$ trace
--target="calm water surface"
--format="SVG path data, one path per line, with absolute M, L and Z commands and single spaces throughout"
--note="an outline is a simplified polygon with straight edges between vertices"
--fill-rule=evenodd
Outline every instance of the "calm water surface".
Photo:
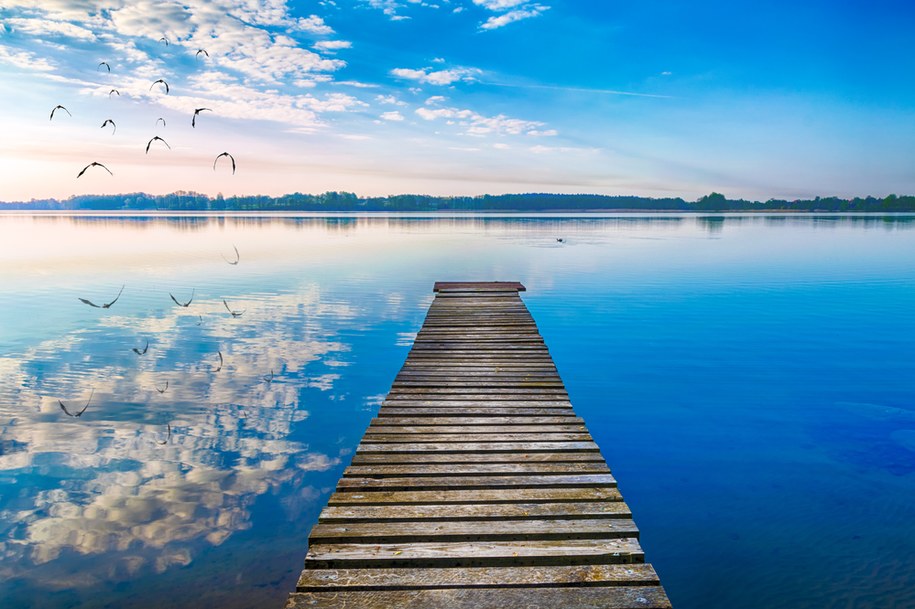
M 525 299 L 544 335 L 576 406 L 608 460 L 641 528 L 643 546 L 677 608 L 915 608 L 915 217 L 696 216 L 483 218 L 399 217 L 211 218 L 36 217 L 0 215 L 0 596 L 2 607 L 281 607 L 300 570 L 310 529 L 404 359 L 439 280 L 519 280 L 529 287 Z M 123 285 L 122 297 L 108 309 L 88 307 L 112 300 Z

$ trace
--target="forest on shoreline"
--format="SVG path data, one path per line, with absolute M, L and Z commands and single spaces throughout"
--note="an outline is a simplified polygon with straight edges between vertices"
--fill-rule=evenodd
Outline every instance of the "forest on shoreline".
M 832 197 L 792 200 L 770 199 L 763 202 L 728 198 L 719 193 L 712 193 L 692 202 L 679 198 L 662 198 L 576 194 L 519 194 L 464 196 L 397 195 L 382 197 L 362 197 L 346 192 L 328 192 L 316 195 L 297 193 L 276 197 L 254 195 L 248 196 L 212 197 L 195 192 L 179 191 L 168 195 L 152 195 L 141 193 L 110 195 L 80 195 L 61 200 L 45 199 L 22 202 L 0 203 L 0 210 L 23 211 L 89 211 L 244 212 L 259 211 L 282 212 L 580 212 L 630 211 L 713 212 L 747 211 L 754 212 L 851 212 L 880 213 L 915 212 L 915 196 L 858 197 L 851 199 Z

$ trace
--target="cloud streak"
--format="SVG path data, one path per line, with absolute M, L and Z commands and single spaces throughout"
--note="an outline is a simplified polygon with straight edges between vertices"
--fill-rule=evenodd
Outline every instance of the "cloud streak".
M 494 116 L 485 116 L 471 110 L 451 107 L 420 107 L 414 111 L 421 118 L 427 121 L 443 121 L 448 125 L 453 125 L 462 128 L 462 133 L 473 136 L 500 135 L 543 135 L 538 130 L 545 125 L 541 122 L 525 120 L 509 117 L 502 114 Z
M 494 30 L 519 21 L 536 17 L 549 10 L 549 6 L 536 3 L 532 3 L 527 0 L 473 0 L 474 4 L 483 8 L 500 14 L 491 16 L 479 26 L 481 30 Z
M 430 84 L 440 86 L 451 85 L 459 81 L 468 82 L 473 82 L 478 75 L 482 74 L 481 70 L 475 68 L 459 67 L 442 70 L 435 70 L 432 68 L 427 67 L 421 69 L 395 68 L 389 72 L 395 77 L 401 79 L 415 81 L 424 84 Z

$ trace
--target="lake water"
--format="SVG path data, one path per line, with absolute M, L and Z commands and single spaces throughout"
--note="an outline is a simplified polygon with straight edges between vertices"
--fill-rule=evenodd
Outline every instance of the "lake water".
M 2 215 L 0 223 L 0 602 L 4 607 L 281 607 L 302 566 L 308 533 L 405 357 L 430 303 L 435 280 L 520 280 L 529 288 L 523 297 L 542 331 L 578 411 L 603 451 L 642 530 L 642 543 L 676 608 L 915 608 L 915 217 L 760 216 L 318 217 L 148 218 Z M 109 309 L 86 306 L 110 302 L 124 285 L 122 295 Z

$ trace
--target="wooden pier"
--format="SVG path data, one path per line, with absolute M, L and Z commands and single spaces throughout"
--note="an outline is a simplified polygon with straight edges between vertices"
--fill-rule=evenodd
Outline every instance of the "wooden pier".
M 534 321 L 520 297 L 521 283 L 439 283 L 434 286 L 437 294 L 404 365 L 311 534 L 304 570 L 285 608 L 397 608 L 490 609 L 655 608 L 671 606 L 654 569 L 645 562 L 636 527 L 608 467 L 582 420 L 574 414 L 567 392 Z

